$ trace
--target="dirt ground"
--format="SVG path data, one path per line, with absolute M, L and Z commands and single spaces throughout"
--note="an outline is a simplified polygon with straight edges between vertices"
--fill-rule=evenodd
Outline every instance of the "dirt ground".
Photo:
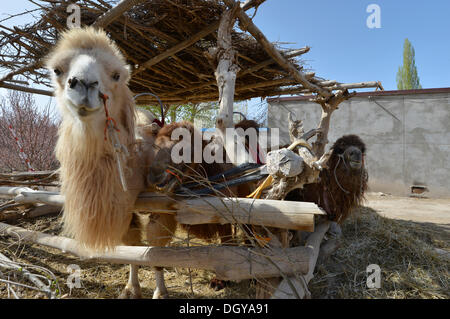
M 450 298 L 449 289 L 449 265 L 448 252 L 450 252 L 450 200 L 396 197 L 378 194 L 367 194 L 367 203 L 342 225 L 343 231 L 343 242 L 337 251 L 325 262 L 317 267 L 317 271 L 309 286 L 313 298 Z M 73 257 L 56 250 L 23 243 L 17 243 L 13 238 L 0 236 L 0 251 L 13 260 L 47 268 L 56 275 L 59 287 L 59 296 L 66 298 L 116 298 L 126 283 L 128 274 L 128 266 L 93 262 Z M 255 298 L 255 281 L 246 280 L 239 283 L 231 283 L 222 290 L 217 291 L 209 286 L 210 279 L 214 277 L 214 273 L 202 270 L 170 268 L 165 270 L 166 283 L 171 298 Z M 15 225 L 52 234 L 60 234 L 61 228 L 58 216 L 48 216 L 29 220 L 18 220 Z M 370 264 L 379 264 L 382 271 L 383 280 L 381 289 L 368 289 L 365 284 L 366 280 L 366 267 Z M 141 267 L 139 274 L 144 298 L 151 298 L 155 286 L 153 271 L 148 267 Z M 81 267 L 81 288 L 68 289 L 66 282 L 71 273 L 68 267 L 71 263 Z M 23 298 L 44 298 L 44 295 L 26 288 L 17 288 L 16 292 Z M 0 282 L 0 298 L 13 298 L 8 292 L 7 285 Z M 447 256 L 436 253 L 436 248 L 442 252 L 447 252 Z
M 424 223 L 431 223 L 448 227 L 450 227 L 450 199 L 434 199 L 426 198 L 404 197 L 394 196 L 386 194 L 376 193 L 370 193 L 366 195 L 367 201 L 365 205 L 376 210 L 379 215 L 381 216 L 393 219 L 403 220 L 407 220 Z

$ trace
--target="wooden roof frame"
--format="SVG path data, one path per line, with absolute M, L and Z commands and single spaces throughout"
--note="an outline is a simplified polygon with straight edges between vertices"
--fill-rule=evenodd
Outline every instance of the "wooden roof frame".
M 329 99 L 333 97 L 334 91 L 361 88 L 382 88 L 380 82 L 375 81 L 347 84 L 343 84 L 336 81 L 327 81 L 317 77 L 312 72 L 305 72 L 290 60 L 308 52 L 311 48 L 307 47 L 301 49 L 282 52 L 269 41 L 248 16 L 245 11 L 251 8 L 256 8 L 266 0 L 248 0 L 242 3 L 231 0 L 223 0 L 228 8 L 236 7 L 234 14 L 239 21 L 239 28 L 244 32 L 248 32 L 267 54 L 269 58 L 236 73 L 238 78 L 257 72 L 272 65 L 278 68 L 278 74 L 275 79 L 244 84 L 237 84 L 235 99 L 245 99 L 256 97 L 278 96 L 288 94 L 315 94 L 324 99 Z M 216 31 L 220 24 L 220 19 L 188 38 L 175 44 L 165 51 L 152 57 L 145 62 L 139 64 L 138 68 L 133 71 L 132 75 L 133 81 L 142 83 L 148 91 L 152 91 L 154 83 L 144 78 L 138 78 L 144 71 L 156 66 L 170 57 L 175 57 L 177 53 L 187 49 L 200 40 Z M 173 90 L 165 89 L 166 93 L 157 94 L 167 104 L 180 104 L 188 102 L 195 103 L 218 100 L 217 84 L 211 73 L 211 78 L 199 83 L 195 83 L 186 87 Z M 20 75 L 38 70 L 42 65 L 41 60 L 37 60 L 18 68 L 14 69 L 0 78 L 0 87 L 37 94 L 52 96 L 53 91 L 32 88 L 15 83 L 14 77 Z M 97 27 L 106 28 L 115 21 L 122 19 L 124 14 L 137 5 L 146 2 L 143 0 L 122 0 L 116 6 L 112 7 L 97 18 L 92 25 Z M 150 96 L 144 96 L 138 100 L 138 103 L 154 103 L 154 98 Z M 21 32 L 19 28 L 13 29 L 17 34 Z M 154 72 L 162 72 L 157 67 Z M 0 62 L 0 67 L 5 65 Z

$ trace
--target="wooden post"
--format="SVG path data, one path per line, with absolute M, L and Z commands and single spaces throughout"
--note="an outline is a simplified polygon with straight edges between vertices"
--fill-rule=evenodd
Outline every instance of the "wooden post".
M 224 12 L 221 18 L 218 33 L 217 47 L 209 49 L 209 57 L 218 64 L 215 73 L 219 94 L 219 112 L 216 121 L 216 128 L 221 131 L 222 135 L 225 136 L 225 129 L 233 127 L 233 111 L 235 87 L 236 78 L 239 68 L 236 63 L 236 52 L 232 47 L 231 31 L 235 22 L 235 18 L 234 16 L 238 6 L 234 6 L 233 8 Z
M 330 99 L 325 99 L 320 97 L 310 100 L 320 104 L 322 108 L 322 113 L 320 122 L 318 128 L 317 140 L 313 144 L 313 151 L 316 156 L 319 157 L 323 155 L 325 150 L 325 147 L 328 142 L 328 135 L 330 124 L 331 116 L 334 111 L 338 108 L 339 104 L 348 99 L 357 93 L 350 93 L 345 89 L 336 92 L 334 96 Z
M 320 250 L 320 246 L 324 236 L 330 226 L 330 221 L 325 221 L 317 226 L 316 231 L 308 237 L 305 247 L 311 250 L 311 257 L 309 261 L 309 272 L 304 276 L 298 274 L 295 276 L 289 276 L 282 280 L 280 284 L 272 296 L 272 299 L 302 299 L 306 297 L 309 298 L 310 294 L 307 286 L 310 280 L 314 277 L 313 275 L 319 254 Z
M 247 31 L 258 41 L 267 53 L 299 83 L 311 91 L 319 94 L 323 97 L 328 98 L 332 97 L 332 93 L 328 90 L 323 88 L 308 81 L 303 73 L 295 68 L 293 64 L 281 54 L 256 26 L 243 10 L 238 7 L 237 15 L 240 21 L 240 27 L 244 32 Z M 236 7 L 236 4 L 234 0 L 223 0 L 229 7 Z

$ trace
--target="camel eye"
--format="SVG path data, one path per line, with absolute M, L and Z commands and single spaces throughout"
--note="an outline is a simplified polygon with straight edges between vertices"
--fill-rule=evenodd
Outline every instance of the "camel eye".
M 63 72 L 59 69 L 54 69 L 54 74 L 55 72 L 56 76 L 60 76 L 62 73 Z
M 118 73 L 114 73 L 112 77 L 114 81 L 119 81 L 120 77 L 120 74 Z

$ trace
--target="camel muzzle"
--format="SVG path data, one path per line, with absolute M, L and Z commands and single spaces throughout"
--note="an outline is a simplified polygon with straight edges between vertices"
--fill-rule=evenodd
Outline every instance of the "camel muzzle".
M 353 171 L 356 171 L 361 169 L 363 164 L 363 155 L 360 149 L 356 147 L 352 146 L 350 146 L 345 150 L 344 155 L 345 160 Z
M 68 99 L 75 110 L 80 117 L 85 117 L 94 113 L 101 109 L 102 105 L 99 95 L 98 81 L 94 81 L 89 83 L 85 81 L 81 80 L 76 77 L 73 77 L 68 80 L 68 86 L 66 91 Z

